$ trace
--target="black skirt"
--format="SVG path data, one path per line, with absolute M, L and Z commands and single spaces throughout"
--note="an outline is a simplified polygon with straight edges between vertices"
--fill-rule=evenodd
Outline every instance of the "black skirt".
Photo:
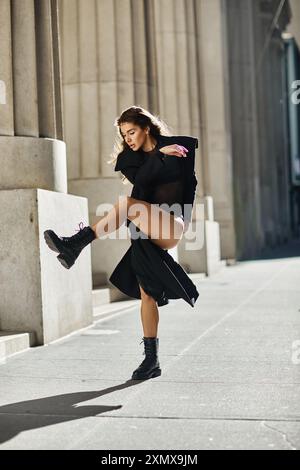
M 168 252 L 152 242 L 145 234 L 128 219 L 127 220 L 131 235 L 135 229 L 135 236 L 131 240 L 131 245 L 122 258 L 110 276 L 109 281 L 125 294 L 132 298 L 141 299 L 141 295 L 139 285 L 143 288 L 145 292 L 156 300 L 158 306 L 162 306 L 168 304 L 170 299 L 177 299 L 182 298 L 193 308 L 199 295 L 195 285 L 189 277 L 185 270 L 178 264 Z M 140 236 L 136 237 L 136 232 L 140 232 Z

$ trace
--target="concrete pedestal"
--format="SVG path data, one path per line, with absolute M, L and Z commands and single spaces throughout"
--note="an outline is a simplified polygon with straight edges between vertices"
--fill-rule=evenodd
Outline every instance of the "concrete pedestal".
M 119 196 L 124 195 L 131 195 L 132 184 L 123 185 L 117 178 L 105 178 L 81 179 L 69 181 L 69 193 L 86 197 L 88 201 L 89 211 L 89 218 L 91 226 L 103 217 L 106 213 L 101 213 L 101 207 L 105 211 L 110 209 L 118 200 Z M 118 231 L 111 234 L 107 238 L 103 238 L 95 241 L 92 245 L 92 268 L 94 283 L 94 287 L 107 284 L 108 278 L 117 264 L 130 246 L 130 238 L 128 228 L 123 224 Z
M 184 236 L 178 246 L 179 261 L 189 273 L 204 273 L 209 276 L 218 271 L 222 265 L 220 249 L 220 232 L 219 223 L 214 221 L 213 202 L 212 197 L 207 196 L 195 202 L 195 220 L 192 220 L 189 229 Z
M 71 236 L 79 229 L 78 225 L 81 221 L 88 226 L 88 206 L 86 198 L 40 189 L 15 189 L 0 191 L 0 287 L 1 291 L 0 302 L 0 328 L 7 331 L 35 333 L 35 345 L 45 344 L 92 323 L 92 298 L 91 253 L 90 245 L 86 246 L 70 270 L 65 269 L 56 258 L 57 254 L 49 249 L 44 240 L 43 231 L 52 228 L 60 236 Z

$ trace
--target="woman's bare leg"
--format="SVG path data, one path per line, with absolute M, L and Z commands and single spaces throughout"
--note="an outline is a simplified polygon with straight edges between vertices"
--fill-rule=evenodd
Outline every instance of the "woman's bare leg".
M 183 235 L 184 223 L 180 217 L 176 217 L 168 212 L 153 204 L 151 204 L 145 201 L 130 198 L 129 205 L 128 219 L 134 222 L 137 227 L 150 238 L 152 242 L 164 249 L 170 249 L 177 245 Z
M 95 233 L 98 238 L 113 232 L 117 230 L 124 222 L 126 220 L 128 208 L 128 197 L 123 195 L 110 211 L 97 222 L 91 226 Z
M 140 287 L 141 295 L 141 319 L 144 333 L 144 337 L 157 337 L 159 318 L 159 314 L 157 306 L 155 299 L 150 296 Z
M 135 223 L 140 230 L 144 233 L 157 245 L 164 249 L 170 249 L 177 245 L 182 236 L 184 226 L 183 221 L 179 218 L 174 218 L 173 215 L 158 207 L 145 201 L 126 196 L 122 196 L 119 200 L 108 213 L 92 226 L 97 238 L 108 234 L 117 230 L 124 222 L 127 218 Z

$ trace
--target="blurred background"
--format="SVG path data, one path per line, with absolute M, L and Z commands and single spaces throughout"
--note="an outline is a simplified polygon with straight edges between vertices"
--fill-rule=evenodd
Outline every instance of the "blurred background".
M 199 146 L 196 152 L 196 172 L 198 181 L 196 203 L 204 206 L 204 215 L 193 213 L 193 230 L 199 217 L 204 231 L 203 249 L 187 250 L 184 238 L 172 253 L 188 272 L 210 275 L 223 265 L 260 257 L 264 250 L 281 246 L 298 237 L 300 229 L 300 54 L 300 0 L 0 0 L 0 43 L 1 53 L 0 84 L 0 154 L 2 165 L 0 177 L 0 194 L 3 220 L 6 227 L 26 227 L 31 246 L 34 240 L 38 257 L 43 256 L 36 235 L 43 225 L 55 228 L 63 235 L 71 235 L 81 219 L 92 224 L 96 219 L 96 207 L 102 203 L 115 203 L 120 194 L 130 194 L 131 187 L 123 185 L 113 165 L 108 165 L 116 133 L 114 122 L 124 109 L 132 105 L 141 106 L 160 117 L 171 127 L 173 134 L 198 136 Z M 108 277 L 129 245 L 129 240 L 109 240 L 94 243 L 91 248 L 91 266 L 87 263 L 83 271 L 92 271 L 93 288 L 108 285 Z M 2 245 L 10 254 L 15 249 L 7 240 L 8 229 L 2 232 Z M 3 273 L 11 270 L 17 260 L 9 255 L 2 267 Z M 23 258 L 25 269 L 35 263 L 32 253 Z M 41 278 L 38 269 L 34 266 L 30 284 Z M 15 235 L 15 246 L 18 247 L 24 232 Z M 15 271 L 6 282 L 10 286 L 16 277 Z M 24 190 L 47 190 L 34 194 Z M 7 296 L 13 296 L 14 288 L 10 287 Z M 19 282 L 24 283 L 21 269 Z M 50 269 L 48 261 L 42 269 Z M 58 275 L 51 271 L 50 279 Z

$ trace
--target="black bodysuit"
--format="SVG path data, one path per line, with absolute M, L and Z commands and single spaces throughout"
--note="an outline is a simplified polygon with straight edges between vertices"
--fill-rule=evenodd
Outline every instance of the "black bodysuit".
M 148 189 L 148 194 L 146 194 L 147 202 L 161 206 L 163 209 L 183 218 L 183 185 L 184 187 L 183 175 L 180 157 L 166 155 L 159 151 L 157 144 L 153 150 L 148 152 L 142 151 L 144 162 L 140 172 L 139 179 L 143 179 L 149 175 L 151 175 L 151 183 L 147 185 Z
M 115 169 L 120 169 L 125 176 L 134 186 L 131 195 L 134 198 L 158 205 L 166 211 L 176 216 L 180 216 L 184 220 L 184 188 L 185 182 L 184 175 L 184 171 L 182 159 L 190 157 L 180 157 L 168 155 L 160 152 L 158 142 L 153 150 L 146 152 L 141 149 L 136 154 L 136 158 L 138 159 L 139 167 L 135 165 L 123 167 L 121 159 L 118 162 Z M 128 218 L 125 225 L 129 225 Z
M 171 207 L 168 212 L 173 212 L 178 216 L 182 216 L 186 222 L 191 222 L 192 211 L 197 183 L 197 179 L 195 173 L 195 150 L 198 146 L 198 138 L 187 136 L 170 136 L 156 135 L 157 144 L 153 152 L 145 152 L 140 149 L 137 152 L 127 147 L 118 155 L 115 171 L 121 171 L 133 185 L 131 196 L 137 199 L 144 200 L 147 202 L 162 205 L 166 204 L 161 208 L 168 210 L 167 205 L 175 204 L 175 211 Z M 189 151 L 186 157 L 179 157 L 164 154 L 159 149 L 166 145 L 170 145 L 175 143 L 185 146 Z M 128 218 L 126 224 L 128 226 Z

